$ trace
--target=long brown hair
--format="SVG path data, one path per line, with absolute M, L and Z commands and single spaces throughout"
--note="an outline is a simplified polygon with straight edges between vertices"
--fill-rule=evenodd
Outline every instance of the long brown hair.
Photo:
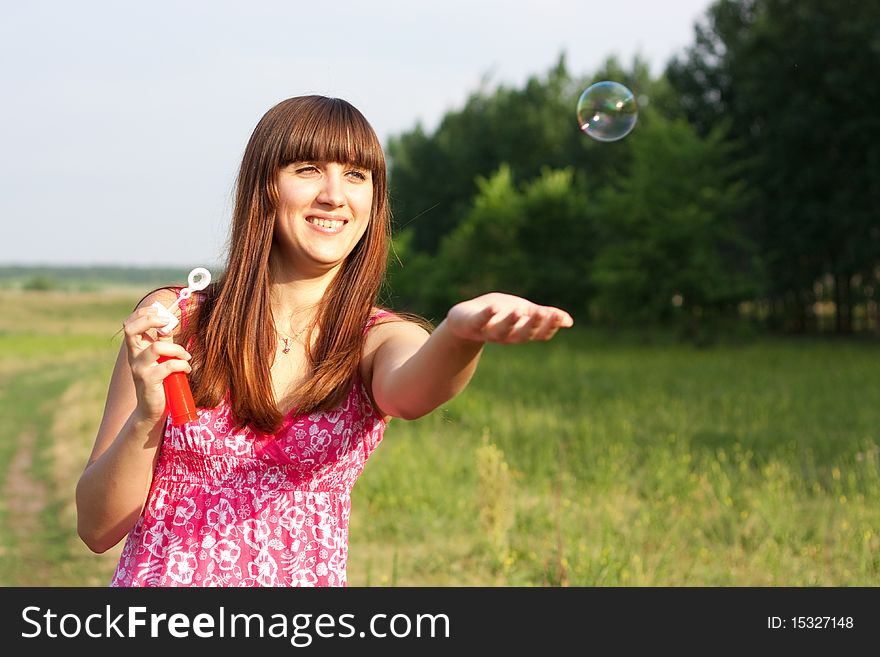
M 236 423 L 269 434 L 277 432 L 284 417 L 276 406 L 270 371 L 276 352 L 277 336 L 270 304 L 270 256 L 278 199 L 277 180 L 280 169 L 293 161 L 325 161 L 352 164 L 371 171 L 373 183 L 372 209 L 368 227 L 328 288 L 317 309 L 316 320 L 320 330 L 313 349 L 307 345 L 307 355 L 314 374 L 295 394 L 295 412 L 299 414 L 332 409 L 344 400 L 356 374 L 365 338 L 364 327 L 375 305 L 385 271 L 390 234 L 385 156 L 374 130 L 360 112 L 345 100 L 315 96 L 290 98 L 272 107 L 259 121 L 247 145 L 237 179 L 236 197 L 224 274 L 200 296 L 200 303 L 189 303 L 187 324 L 178 339 L 193 353 L 190 381 L 197 406 L 212 408 L 228 396 Z

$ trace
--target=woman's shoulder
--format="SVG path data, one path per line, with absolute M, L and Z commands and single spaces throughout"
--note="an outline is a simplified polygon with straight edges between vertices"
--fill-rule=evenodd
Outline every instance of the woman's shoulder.
M 366 327 L 365 356 L 370 355 L 387 343 L 391 342 L 404 341 L 408 343 L 413 341 L 421 342 L 427 339 L 433 329 L 432 325 L 425 319 L 409 313 L 394 311 L 376 307 L 373 311 Z
M 401 311 L 397 311 L 379 306 L 373 306 L 368 323 L 369 326 L 378 326 L 392 324 L 406 324 L 418 326 L 429 332 L 434 328 L 431 322 L 420 316 L 412 313 Z
M 177 299 L 181 288 L 169 287 L 164 287 L 153 290 L 145 295 L 137 305 L 136 309 L 152 306 L 156 301 L 167 307 L 173 305 Z
M 400 321 L 391 310 L 376 306 L 375 305 L 371 310 L 366 326 L 368 329 L 381 324 L 392 321 Z

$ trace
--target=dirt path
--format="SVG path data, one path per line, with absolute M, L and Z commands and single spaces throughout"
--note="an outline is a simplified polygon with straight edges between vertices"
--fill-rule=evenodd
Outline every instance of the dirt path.
M 39 565 L 43 562 L 40 557 L 41 547 L 37 539 L 40 525 L 40 514 L 48 502 L 48 493 L 46 485 L 31 474 L 36 448 L 36 435 L 33 429 L 28 429 L 17 437 L 18 448 L 9 465 L 2 493 L 2 499 L 7 511 L 8 527 L 11 533 L 10 550 L 13 554 L 2 554 L 3 559 L 22 564 L 15 574 L 19 581 L 6 582 L 5 585 L 35 585 L 41 577 Z
M 55 411 L 48 434 L 50 439 L 48 447 L 49 467 L 35 473 L 34 464 L 40 456 L 36 449 L 44 444 L 33 426 L 16 436 L 16 451 L 8 463 L 6 477 L 0 492 L 0 504 L 4 506 L 8 534 L 0 544 L 0 557 L 9 566 L 2 570 L 5 581 L 0 581 L 0 586 L 106 586 L 121 550 L 121 545 L 101 555 L 92 554 L 77 536 L 75 494 L 76 483 L 88 458 L 100 418 L 105 391 L 103 382 L 91 377 L 75 380 L 50 407 Z M 54 510 L 50 517 L 43 514 L 47 506 Z M 43 541 L 50 541 L 52 545 L 43 545 Z
M 101 417 L 106 389 L 106 382 L 96 378 L 88 378 L 74 381 L 59 399 L 50 432 L 52 465 L 51 472 L 53 487 L 60 501 L 58 519 L 67 548 L 69 558 L 55 565 L 54 584 L 90 586 L 106 586 L 121 552 L 121 544 L 101 555 L 92 554 L 79 538 L 76 529 L 75 487 L 80 475 L 88 459 Z

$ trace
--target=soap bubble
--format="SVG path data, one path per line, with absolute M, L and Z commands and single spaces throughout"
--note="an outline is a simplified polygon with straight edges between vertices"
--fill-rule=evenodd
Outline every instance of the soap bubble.
M 581 95 L 577 104 L 577 117 L 579 128 L 589 136 L 601 142 L 609 142 L 621 139 L 631 132 L 636 123 L 638 115 L 637 104 L 633 92 L 623 85 L 612 81 L 600 81 L 588 87 Z

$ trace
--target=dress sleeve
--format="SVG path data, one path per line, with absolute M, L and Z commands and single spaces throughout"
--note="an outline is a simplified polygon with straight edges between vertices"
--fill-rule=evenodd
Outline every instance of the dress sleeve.
M 392 312 L 383 310 L 379 310 L 369 317 L 364 327 L 364 332 L 367 332 L 375 324 L 378 319 L 389 316 L 393 316 Z

